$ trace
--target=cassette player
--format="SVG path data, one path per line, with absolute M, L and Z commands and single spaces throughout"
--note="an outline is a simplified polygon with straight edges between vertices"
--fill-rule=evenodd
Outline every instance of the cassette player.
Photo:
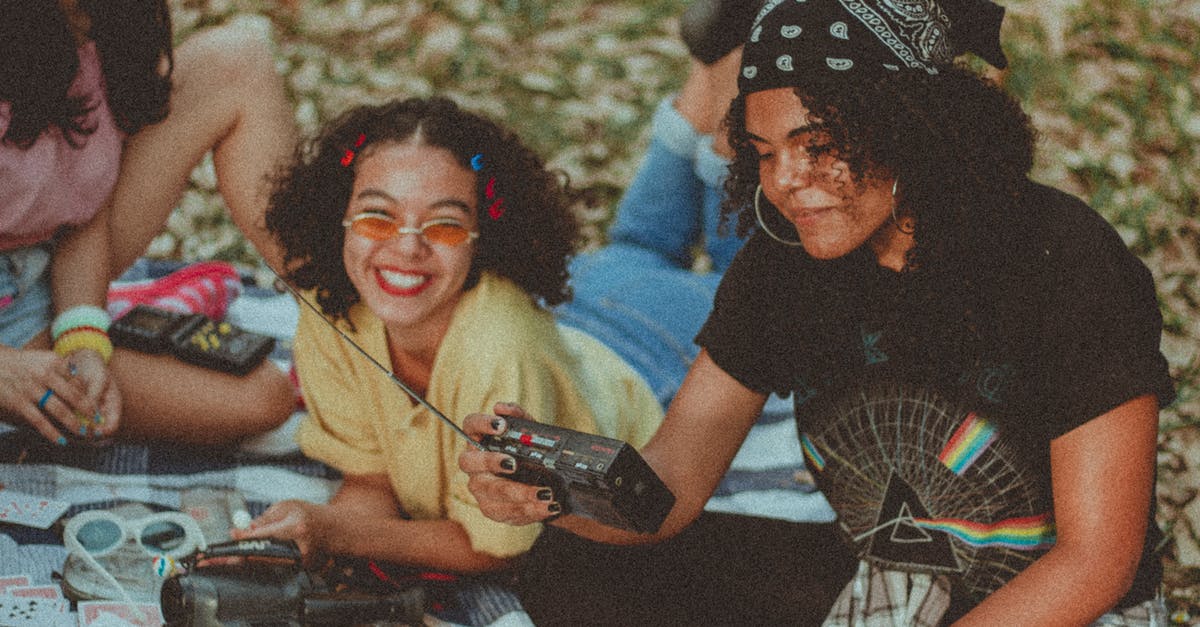
M 111 325 L 109 333 L 114 345 L 149 353 L 169 353 L 188 363 L 240 376 L 254 369 L 274 348 L 274 338 L 241 329 L 227 322 L 217 322 L 201 314 L 182 314 L 139 304 Z
M 636 450 L 627 443 L 610 438 L 516 418 L 506 417 L 509 426 L 506 432 L 498 436 L 486 436 L 482 442 L 486 450 L 509 454 L 517 460 L 517 471 L 508 477 L 521 483 L 551 487 L 563 508 L 562 512 L 590 518 L 611 526 L 643 533 L 656 533 L 675 503 L 675 497 Z

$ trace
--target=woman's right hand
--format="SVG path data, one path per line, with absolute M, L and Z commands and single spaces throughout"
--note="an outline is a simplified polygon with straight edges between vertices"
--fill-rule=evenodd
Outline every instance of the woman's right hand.
M 85 425 L 87 432 L 80 431 L 81 434 L 93 438 L 102 438 L 114 435 L 119 427 L 121 408 L 121 397 L 118 387 L 100 354 L 92 350 L 84 350 L 75 351 L 67 358 L 69 364 L 75 368 L 75 378 L 86 389 L 88 402 L 97 406 L 97 412 L 83 415 L 95 417 Z
M 62 432 L 81 434 L 84 427 L 75 415 L 76 411 L 85 416 L 94 416 L 98 408 L 89 402 L 86 386 L 72 371 L 68 361 L 49 350 L 19 349 L 0 347 L 0 411 L 24 421 L 50 441 L 64 446 L 67 442 Z M 38 404 L 48 392 L 52 392 L 42 407 Z
M 238 540 L 253 538 L 271 538 L 295 541 L 303 557 L 305 564 L 311 567 L 318 566 L 324 561 L 329 537 L 335 525 L 329 516 L 329 506 L 297 500 L 285 500 L 272 505 L 245 530 L 234 529 L 229 533 L 233 539 Z
M 504 453 L 482 451 L 470 446 L 460 454 L 458 463 L 461 470 L 469 475 L 468 487 L 478 502 L 481 512 L 490 519 L 516 526 L 540 522 L 560 512 L 561 507 L 548 487 L 524 485 L 505 477 L 516 470 L 516 459 Z M 504 416 L 533 420 L 519 405 L 507 403 L 497 403 L 492 410 L 500 415 L 470 414 L 463 421 L 463 429 L 473 440 L 480 441 L 486 435 L 500 435 L 508 428 Z

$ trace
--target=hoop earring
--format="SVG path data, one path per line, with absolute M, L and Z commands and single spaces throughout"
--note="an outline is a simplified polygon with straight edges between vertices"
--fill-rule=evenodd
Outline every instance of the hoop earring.
M 904 223 L 897 217 L 896 210 L 898 203 L 896 197 L 898 186 L 898 178 L 894 179 L 892 191 L 893 201 L 893 206 L 891 211 L 893 223 L 900 232 L 907 235 L 911 235 L 915 233 L 916 228 L 915 221 L 911 221 L 907 227 L 905 227 Z
M 766 225 L 761 215 L 759 198 L 762 191 L 762 187 L 760 183 L 756 189 L 754 201 L 754 205 L 758 226 L 770 237 L 776 241 L 785 245 L 792 246 L 802 246 L 802 242 L 798 241 L 790 241 L 782 239 L 773 233 Z

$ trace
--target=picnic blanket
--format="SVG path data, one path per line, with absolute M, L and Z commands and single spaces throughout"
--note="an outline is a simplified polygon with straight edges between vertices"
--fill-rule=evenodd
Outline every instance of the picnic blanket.
M 238 447 L 193 447 L 157 442 L 118 441 L 105 448 L 59 448 L 45 443 L 31 432 L 0 427 L 0 481 L 9 489 L 70 503 L 66 518 L 89 509 L 108 508 L 124 503 L 139 503 L 156 510 L 180 509 L 180 495 L 192 488 L 232 488 L 244 495 L 250 514 L 257 516 L 272 503 L 289 498 L 325 503 L 336 491 L 341 479 L 335 470 L 301 455 L 291 436 L 303 414 L 299 412 L 280 429 L 245 441 Z M 710 510 L 802 522 L 829 522 L 834 514 L 805 471 L 789 400 L 772 399 L 737 455 L 730 470 L 706 507 Z M 462 577 L 455 583 L 454 600 L 426 618 L 429 625 L 503 626 L 532 624 L 514 593 L 493 580 Z M 67 553 L 57 532 L 0 522 L 0 574 L 29 574 L 38 585 L 52 585 L 54 573 L 60 573 Z M 278 343 L 271 359 L 284 367 L 291 361 L 290 340 L 299 313 L 291 296 L 255 284 L 247 276 L 245 292 L 231 305 L 227 319 L 243 328 L 275 337 Z M 163 276 L 179 265 L 141 260 L 121 279 L 133 280 Z

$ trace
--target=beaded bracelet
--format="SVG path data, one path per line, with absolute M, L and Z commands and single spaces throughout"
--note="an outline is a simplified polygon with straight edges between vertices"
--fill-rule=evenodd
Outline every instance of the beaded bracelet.
M 51 326 L 51 338 L 56 341 L 59 337 L 71 329 L 78 327 L 94 327 L 106 333 L 111 323 L 111 319 L 107 312 L 102 308 L 90 305 L 78 305 L 59 314 Z
M 72 328 L 65 331 L 56 338 L 56 342 L 70 335 L 81 332 L 92 332 L 101 334 L 107 336 L 107 332 L 103 329 L 92 326 L 78 326 L 73 328 Z
M 97 328 L 77 327 L 61 335 L 54 343 L 54 352 L 61 356 L 68 356 L 79 350 L 90 349 L 98 353 L 106 363 L 110 361 L 114 348 L 107 334 Z

